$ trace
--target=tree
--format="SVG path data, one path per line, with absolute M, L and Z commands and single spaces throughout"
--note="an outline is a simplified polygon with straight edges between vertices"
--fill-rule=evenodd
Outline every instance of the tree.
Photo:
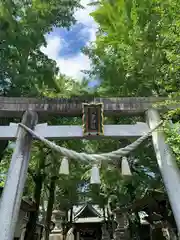
M 100 86 L 93 92 L 87 90 L 87 80 L 81 83 L 75 82 L 63 75 L 55 77 L 57 71 L 55 63 L 39 52 L 39 47 L 45 43 L 44 34 L 51 30 L 52 26 L 68 26 L 73 21 L 72 12 L 74 7 L 78 6 L 78 1 L 55 1 L 40 3 L 36 0 L 29 6 L 25 1 L 1 3 L 2 7 L 0 12 L 2 33 L 0 39 L 3 44 L 3 52 L 0 56 L 3 63 L 1 76 L 2 90 L 2 96 L 39 96 L 46 97 L 97 96 L 166 96 L 179 91 L 175 88 L 179 85 L 179 9 L 176 1 L 170 3 L 159 0 L 151 1 L 145 0 L 125 1 L 121 0 L 113 1 L 102 0 L 97 2 L 97 9 L 92 15 L 99 25 L 99 29 L 96 42 L 84 50 L 92 60 L 92 69 L 89 73 L 90 77 L 95 75 L 101 82 Z M 103 163 L 101 169 L 101 186 L 97 187 L 89 186 L 89 171 L 81 180 L 81 175 L 92 167 L 75 161 L 71 161 L 71 173 L 69 177 L 60 177 L 56 180 L 56 172 L 60 164 L 58 156 L 54 158 L 51 152 L 40 143 L 34 143 L 33 152 L 29 172 L 37 174 L 33 177 L 35 181 L 30 184 L 30 175 L 27 181 L 26 191 L 27 195 L 34 195 L 36 202 L 37 210 L 31 218 L 29 233 L 34 232 L 39 209 L 40 200 L 48 200 L 48 209 L 46 214 L 47 238 L 49 233 L 49 224 L 54 203 L 53 194 L 57 185 L 55 205 L 67 212 L 71 209 L 73 205 L 82 201 L 90 201 L 98 203 L 102 207 L 110 201 L 112 209 L 118 206 L 126 207 L 145 194 L 146 190 L 152 188 L 163 189 L 162 180 L 158 171 L 151 143 L 147 140 L 135 151 L 128 156 L 133 175 L 132 179 L 125 179 L 120 174 L 121 166 L 118 161 L 113 163 L 114 166 Z M 110 139 L 101 141 L 57 141 L 58 144 L 78 151 L 93 152 L 108 152 L 127 145 L 133 140 L 129 139 L 117 140 Z M 132 123 L 145 120 L 140 117 L 120 117 L 107 117 L 104 122 L 114 124 Z M 81 120 L 77 118 L 51 118 L 48 123 L 55 124 L 81 124 Z M 179 136 L 172 135 L 170 131 L 168 139 L 178 156 Z M 50 159 L 46 158 L 48 152 Z M 16 10 L 12 15 L 12 9 Z M 81 191 L 86 187 L 86 191 Z
M 173 4 L 160 1 L 155 1 L 151 2 L 147 0 L 141 1 L 127 1 L 119 0 L 112 3 L 105 1 L 100 1 L 99 7 L 92 15 L 100 27 L 96 42 L 88 49 L 84 51 L 89 55 L 93 62 L 93 69 L 90 74 L 96 74 L 101 79 L 100 93 L 104 95 L 113 93 L 116 96 L 153 96 L 166 96 L 172 92 L 176 92 L 179 85 L 179 81 L 177 77 L 179 74 L 179 69 L 177 65 L 178 54 L 179 44 L 178 36 L 179 22 L 178 16 L 180 11 L 176 7 L 178 1 L 174 1 Z M 173 22 L 171 21 L 173 17 Z
M 43 145 L 38 143 L 38 145 L 34 147 L 33 159 L 34 157 L 35 159 L 35 163 L 33 160 L 34 169 L 29 169 L 30 173 L 31 173 L 34 184 L 33 199 L 35 203 L 36 211 L 30 213 L 30 217 L 26 227 L 25 240 L 27 240 L 34 239 L 36 230 L 36 224 L 38 219 L 40 202 L 41 194 L 42 189 L 45 177 L 46 177 L 45 172 L 46 163 L 47 159 L 48 158 L 50 153 L 49 149 L 41 147 Z
M 80 7 L 79 0 L 64 2 L 66 1 L 58 1 L 54 0 L 50 2 L 46 1 L 42 3 L 38 1 L 15 1 L 11 0 L 1 2 L 0 6 L 1 8 L 0 16 L 1 22 L 0 29 L 1 27 L 1 35 L 0 40 L 2 45 L 2 49 L 0 57 L 2 62 L 1 81 L 1 95 L 10 96 L 38 96 L 38 88 L 41 88 L 44 84 L 55 89 L 54 78 L 57 73 L 57 68 L 55 62 L 51 60 L 39 50 L 41 46 L 46 44 L 45 38 L 45 34 L 52 30 L 53 27 L 68 27 L 75 21 L 73 14 L 75 8 Z
M 80 0 L 60 1 L 54 0 L 50 2 L 46 1 L 41 2 L 37 1 L 19 1 L 9 0 L 9 1 L 0 1 L 0 42 L 1 46 L 0 57 L 1 64 L 0 77 L 0 96 L 17 97 L 25 96 L 30 97 L 40 96 L 40 90 L 45 86 L 54 90 L 56 90 L 55 77 L 57 75 L 58 71 L 55 61 L 48 59 L 48 57 L 40 51 L 40 47 L 46 44 L 45 35 L 52 30 L 53 27 L 68 27 L 75 22 L 73 15 L 73 13 L 76 8 L 80 7 Z M 0 158 L 8 144 L 8 141 L 1 141 Z M 14 119 L 6 119 L 1 121 L 5 125 Z
M 179 67 L 179 39 L 178 35 L 179 29 L 179 9 L 177 9 L 177 1 L 170 2 L 158 1 L 125 1 L 121 0 L 113 1 L 100 1 L 96 2 L 97 9 L 91 14 L 99 26 L 96 42 L 83 50 L 89 56 L 92 61 L 92 70 L 88 72 L 90 76 L 95 76 L 100 79 L 100 84 L 94 92 L 101 97 L 106 96 L 124 97 L 131 96 L 167 96 L 171 97 L 169 103 L 171 104 L 174 96 L 179 96 Z M 146 188 L 154 187 L 163 189 L 162 180 L 155 164 L 155 158 L 153 153 L 151 144 L 147 141 L 132 154 L 130 162 L 133 173 L 132 182 L 128 183 L 122 179 L 119 183 L 116 182 L 114 187 L 110 188 L 115 192 L 117 202 L 132 202 L 132 200 L 142 196 Z M 178 109 L 168 112 L 168 118 L 177 116 L 178 120 L 173 129 L 166 128 L 168 140 L 177 156 L 179 152 L 179 134 L 176 129 L 179 129 L 179 118 Z M 109 174 L 107 174 L 104 186 L 108 186 L 108 180 Z M 123 123 L 124 119 L 120 119 L 119 123 Z M 118 145 L 113 140 L 111 144 Z M 116 185 L 120 187 L 117 190 Z

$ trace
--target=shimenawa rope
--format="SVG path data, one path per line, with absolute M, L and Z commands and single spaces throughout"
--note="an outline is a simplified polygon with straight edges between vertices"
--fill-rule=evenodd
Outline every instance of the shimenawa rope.
M 73 150 L 68 149 L 57 145 L 55 143 L 48 140 L 38 134 L 34 131 L 29 128 L 23 124 L 19 122 L 19 126 L 23 128 L 37 139 L 41 141 L 46 145 L 52 149 L 58 152 L 62 155 L 68 157 L 69 159 L 73 159 L 77 160 L 78 159 L 84 161 L 92 161 L 97 162 L 107 160 L 119 160 L 121 156 L 125 156 L 127 155 L 134 150 L 146 139 L 150 136 L 152 132 L 156 130 L 161 124 L 162 126 L 163 121 L 160 121 L 158 125 L 147 133 L 139 138 L 135 141 L 129 145 L 123 148 L 108 153 L 98 154 L 79 153 Z

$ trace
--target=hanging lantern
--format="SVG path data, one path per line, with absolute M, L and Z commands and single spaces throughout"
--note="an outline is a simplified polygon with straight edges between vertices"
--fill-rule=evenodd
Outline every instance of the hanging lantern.
M 100 178 L 99 169 L 97 165 L 98 164 L 94 164 L 92 167 L 91 171 L 91 175 L 90 184 L 100 184 L 101 183 Z
M 132 176 L 132 175 L 129 164 L 127 158 L 128 157 L 122 157 L 121 169 L 123 177 L 124 176 Z
M 69 175 L 69 162 L 67 157 L 63 157 L 63 159 L 62 159 L 59 171 L 59 174 Z

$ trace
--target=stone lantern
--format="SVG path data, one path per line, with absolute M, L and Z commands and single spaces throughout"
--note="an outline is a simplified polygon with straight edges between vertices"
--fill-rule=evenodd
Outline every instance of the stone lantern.
M 114 210 L 116 220 L 117 224 L 117 226 L 114 233 L 114 239 L 117 240 L 127 240 L 128 238 L 128 222 L 127 215 L 120 210 L 120 208 L 116 208 L 116 210 Z
M 58 210 L 54 210 L 52 214 L 52 220 L 55 224 L 55 226 L 50 235 L 49 239 L 52 240 L 59 240 L 63 239 L 62 221 L 62 217 L 66 214 L 63 212 Z

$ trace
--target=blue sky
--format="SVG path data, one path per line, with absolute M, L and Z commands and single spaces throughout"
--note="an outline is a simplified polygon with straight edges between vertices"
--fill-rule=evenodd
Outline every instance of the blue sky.
M 88 44 L 96 39 L 96 34 L 97 26 L 93 19 L 89 14 L 94 10 L 94 7 L 86 5 L 92 1 L 90 0 L 81 0 L 81 4 L 85 7 L 85 9 L 81 9 L 75 12 L 75 17 L 77 22 L 69 31 L 65 29 L 58 28 L 54 28 L 53 31 L 46 36 L 47 42 L 47 47 L 41 47 L 41 51 L 43 51 L 50 58 L 56 61 L 59 68 L 61 72 L 69 76 L 74 78 L 76 80 L 81 80 L 83 76 L 82 70 L 90 70 L 90 62 L 89 58 L 82 53 L 81 50 L 83 47 L 88 45 Z M 96 81 L 91 83 L 96 85 Z

